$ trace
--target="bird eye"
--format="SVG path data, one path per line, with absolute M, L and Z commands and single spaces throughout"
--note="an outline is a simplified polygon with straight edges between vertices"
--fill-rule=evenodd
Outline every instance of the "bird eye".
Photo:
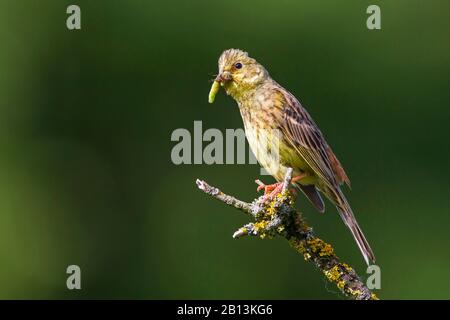
M 241 64 L 243 63 L 238 62 L 236 63 L 234 64 L 236 65 L 234 65 L 236 69 L 241 69 L 243 65 Z

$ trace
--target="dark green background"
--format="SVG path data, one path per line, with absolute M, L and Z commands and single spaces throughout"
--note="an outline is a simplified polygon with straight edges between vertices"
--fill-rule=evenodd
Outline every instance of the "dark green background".
M 217 71 L 217 58 L 223 50 L 232 47 L 244 49 L 266 66 L 273 77 L 296 95 L 313 116 L 347 170 L 354 189 L 346 192 L 358 219 L 372 245 L 382 271 L 382 290 L 377 292 L 381 298 L 450 298 L 450 173 L 449 132 L 450 82 L 449 1 L 247 1 L 33 1 L 1 0 L 0 11 L 0 298 L 216 298 L 295 299 L 310 298 L 343 299 L 330 284 L 283 240 L 231 239 L 232 232 L 248 221 L 246 217 L 197 191 L 194 181 L 198 176 L 246 200 L 254 199 L 258 165 L 173 165 L 170 158 L 172 130 L 179 128 L 193 129 L 193 120 L 202 120 L 204 128 L 238 128 L 243 126 L 235 102 L 221 92 L 212 106 L 206 102 L 211 78 Z M 299 206 L 321 237 L 333 243 L 339 255 L 365 276 L 365 265 L 354 242 L 330 204 L 325 215 L 319 215 L 300 197 Z M 66 6 L 76 2 L 82 9 L 82 31 L 69 31 L 66 27 Z M 71 263 L 82 268 L 82 291 L 67 291 L 65 269 Z M 367 5 L 380 4 L 382 12 L 382 31 L 366 30 Z

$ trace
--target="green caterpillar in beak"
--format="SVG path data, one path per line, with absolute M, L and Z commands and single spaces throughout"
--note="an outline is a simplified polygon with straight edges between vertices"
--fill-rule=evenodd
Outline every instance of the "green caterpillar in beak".
M 217 94 L 220 88 L 220 83 L 218 81 L 214 81 L 210 90 L 208 98 L 208 102 L 212 104 L 214 102 L 216 94 Z

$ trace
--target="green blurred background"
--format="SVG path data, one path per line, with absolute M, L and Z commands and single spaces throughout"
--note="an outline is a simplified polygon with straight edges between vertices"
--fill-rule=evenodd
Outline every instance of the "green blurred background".
M 245 216 L 197 191 L 194 181 L 198 176 L 246 200 L 256 197 L 254 180 L 260 171 L 258 165 L 173 165 L 170 159 L 172 130 L 183 127 L 193 132 L 193 120 L 203 120 L 203 128 L 239 128 L 243 126 L 235 103 L 221 91 L 213 107 L 207 103 L 207 96 L 220 52 L 231 47 L 244 49 L 266 66 L 273 77 L 296 95 L 313 116 L 347 170 L 354 190 L 346 192 L 360 223 L 376 253 L 382 272 L 382 290 L 377 292 L 382 299 L 450 298 L 450 168 L 449 136 L 450 102 L 450 2 L 410 0 L 382 1 L 180 1 L 33 1 L 1 0 L 0 11 L 0 298 L 112 298 L 171 299 L 176 298 L 343 299 L 332 286 L 282 239 L 268 240 L 250 239 L 232 240 L 231 233 L 248 221 Z M 299 206 L 320 236 L 333 244 L 339 255 L 365 276 L 365 265 L 352 238 L 329 203 L 327 213 L 319 216 L 302 197 Z M 82 291 L 69 291 L 66 287 L 66 267 L 74 263 L 82 268 Z M 382 31 L 366 30 L 367 5 L 379 4 L 382 12 Z M 82 12 L 82 31 L 66 30 L 67 5 L 78 4 Z

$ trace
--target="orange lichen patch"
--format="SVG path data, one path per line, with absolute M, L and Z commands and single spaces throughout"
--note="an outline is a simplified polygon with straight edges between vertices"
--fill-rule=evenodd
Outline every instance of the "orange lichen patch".
M 307 240 L 306 243 L 313 253 L 318 253 L 320 257 L 323 257 L 330 256 L 334 255 L 334 251 L 331 245 L 318 238 L 312 238 L 314 239 Z
M 334 251 L 331 245 L 327 243 L 324 243 L 326 244 L 322 247 L 320 252 L 319 253 L 320 256 L 329 256 L 333 255 Z
M 310 260 L 312 256 L 321 257 L 319 258 L 326 257 L 331 257 L 335 256 L 333 247 L 329 244 L 322 240 L 318 238 L 314 238 L 305 240 L 300 240 L 296 238 L 290 238 L 289 242 L 291 246 L 304 256 L 305 260 Z M 352 268 L 348 267 L 349 271 Z

